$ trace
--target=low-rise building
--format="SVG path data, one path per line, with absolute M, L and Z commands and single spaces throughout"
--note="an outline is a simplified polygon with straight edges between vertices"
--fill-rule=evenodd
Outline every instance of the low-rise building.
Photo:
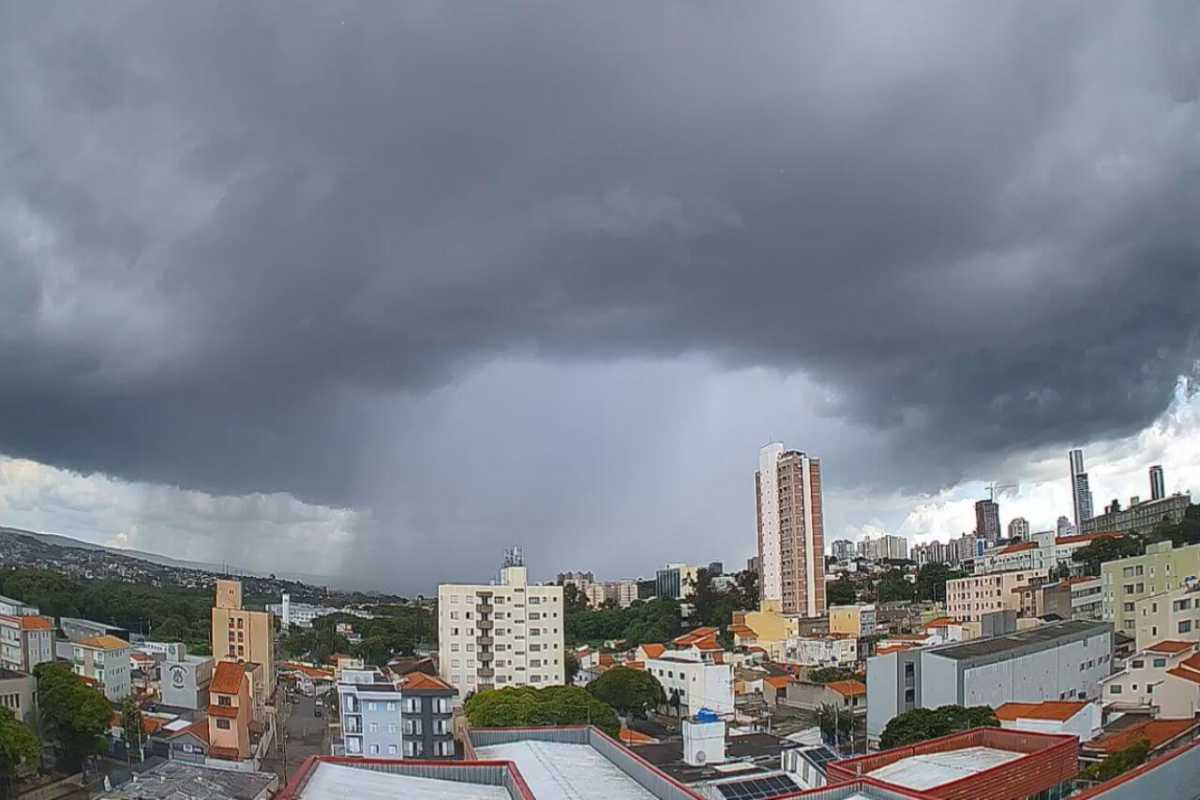
M 813 711 L 817 711 L 826 706 L 832 707 L 857 715 L 865 714 L 867 706 L 867 685 L 857 680 L 841 680 L 822 684 L 809 681 L 793 680 L 786 684 L 786 700 L 789 705 Z
M 177 800 L 268 800 L 280 786 L 276 775 L 254 771 L 237 771 L 216 769 L 171 760 L 161 763 L 141 773 L 132 781 L 117 789 L 101 792 L 97 800 L 147 800 L 151 798 Z
M 50 618 L 37 615 L 0 615 L 0 667 L 22 672 L 31 672 L 38 664 L 53 661 L 55 657 L 54 644 L 54 624 Z
M 252 737 L 252 726 L 254 715 L 254 702 L 251 695 L 252 671 L 258 665 L 231 661 L 219 661 L 216 666 L 210 686 L 210 703 L 208 710 L 209 757 L 221 760 L 240 762 L 252 759 L 255 753 L 255 743 Z
M 68 641 L 75 642 L 98 636 L 113 636 L 128 642 L 131 638 L 130 631 L 117 625 L 80 618 L 59 617 L 59 627 Z
M 112 703 L 120 702 L 131 694 L 131 681 L 130 648 L 128 642 L 111 635 L 101 635 L 74 642 L 72 646 L 73 653 L 72 657 L 73 671 L 88 681 L 94 683 Z
M 1200 583 L 1191 582 L 1171 590 L 1153 594 L 1136 601 L 1134 613 L 1136 646 L 1141 649 L 1163 639 L 1190 641 L 1200 641 Z
M 209 689 L 212 680 L 215 662 L 211 656 L 199 656 L 187 654 L 185 650 L 179 650 L 159 664 L 161 701 L 168 706 L 196 710 L 204 709 L 210 704 Z
M 34 606 L 28 605 L 21 601 L 0 595 L 0 616 L 34 616 L 39 614 L 39 609 Z
M 36 692 L 36 680 L 29 674 L 0 667 L 0 708 L 11 710 L 17 719 L 28 724 L 36 730 L 37 715 Z
M 858 661 L 857 638 L 847 635 L 832 635 L 825 636 L 801 637 L 787 640 L 784 662 L 812 667 L 837 666 L 851 666 Z
M 875 606 L 871 604 L 857 604 L 853 605 L 835 605 L 829 607 L 829 633 L 834 634 L 842 634 L 857 637 L 872 636 L 876 630 L 876 613 Z
M 786 656 L 787 641 L 801 636 L 798 618 L 794 615 L 783 615 L 780 601 L 763 600 L 758 611 L 737 611 L 733 613 L 731 630 L 736 646 L 742 647 L 755 646 L 760 647 L 766 651 L 770 659 L 783 660 Z
M 650 659 L 645 662 L 646 670 L 660 681 L 672 707 L 676 707 L 673 701 L 677 697 L 679 713 L 683 715 L 696 714 L 701 708 L 707 708 L 720 715 L 734 714 L 734 691 L 732 665 L 705 661 L 694 650 L 684 651 L 669 651 L 658 658 Z
M 1041 733 L 1075 735 L 1082 742 L 1088 742 L 1101 734 L 1103 713 L 1099 703 L 1086 701 L 1046 701 L 1037 703 L 1005 703 L 994 710 L 1003 729 Z
M 898 650 L 870 658 L 867 671 L 868 698 L 867 728 L 868 740 L 876 743 L 888 721 L 913 708 L 935 708 L 946 705 L 999 707 L 1005 703 L 1095 699 L 1101 695 L 1101 680 L 1110 673 L 1112 658 L 1112 629 L 1106 623 L 1075 620 L 1041 625 L 1027 630 L 922 649 Z
M 453 700 L 457 691 L 454 687 L 437 677 L 414 671 L 400 681 L 403 711 L 402 728 L 403 737 L 402 752 L 406 758 L 425 759 L 452 759 L 455 755 L 455 747 L 452 718 Z
M 1126 663 L 1122 670 L 1103 679 L 1103 702 L 1106 710 L 1124 712 L 1139 712 L 1165 719 L 1193 718 L 1200 710 L 1200 655 L 1196 655 L 1199 645 L 1195 642 L 1165 640 L 1138 651 Z
M 1103 620 L 1113 623 L 1115 630 L 1136 636 L 1137 618 L 1136 603 L 1141 600 L 1162 592 L 1170 592 L 1200 580 L 1200 544 L 1172 548 L 1172 542 L 1168 540 L 1147 545 L 1143 555 L 1105 562 L 1101 566 L 1103 590 Z
M 339 755 L 388 759 L 404 758 L 402 725 L 403 712 L 399 687 L 378 669 L 342 670 L 337 685 L 341 718 L 342 746 Z

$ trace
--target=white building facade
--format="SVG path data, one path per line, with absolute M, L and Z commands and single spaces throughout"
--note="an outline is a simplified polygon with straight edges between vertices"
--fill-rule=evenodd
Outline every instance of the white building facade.
M 659 680 L 669 700 L 675 695 L 679 700 L 680 715 L 695 715 L 702 707 L 721 715 L 730 715 L 734 713 L 734 696 L 732 665 L 702 660 L 694 651 L 669 651 L 663 656 L 645 661 L 646 671 Z

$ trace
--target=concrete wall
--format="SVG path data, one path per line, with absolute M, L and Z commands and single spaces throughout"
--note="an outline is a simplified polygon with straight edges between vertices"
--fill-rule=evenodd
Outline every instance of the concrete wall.
M 963 663 L 961 703 L 968 706 L 981 705 L 997 706 L 1010 701 L 1029 702 L 1083 698 L 1092 699 L 1100 696 L 1100 680 L 1110 674 L 1111 664 L 1105 657 L 1111 655 L 1111 635 L 1105 634 L 1071 642 L 1052 648 L 989 664 Z M 931 653 L 927 657 L 927 668 L 930 663 L 948 660 Z M 939 680 L 946 675 L 945 671 L 939 671 Z

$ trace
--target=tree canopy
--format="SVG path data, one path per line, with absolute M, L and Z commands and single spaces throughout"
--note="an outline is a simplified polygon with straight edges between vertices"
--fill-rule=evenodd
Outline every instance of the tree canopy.
M 395 655 L 412 656 L 421 644 L 436 644 L 436 623 L 433 612 L 420 606 L 388 606 L 383 615 L 368 620 L 344 613 L 336 613 L 317 618 L 309 629 L 294 629 L 281 639 L 281 648 L 284 655 L 291 657 L 306 656 L 319 663 L 325 661 L 334 653 L 348 653 L 363 658 L 367 664 L 381 665 Z M 348 623 L 364 639 L 352 646 L 346 638 L 336 632 L 337 623 Z
M 17 719 L 13 711 L 0 706 L 0 800 L 5 800 L 14 795 L 14 779 L 21 767 L 38 764 L 41 746 L 37 736 L 24 723 Z
M 1086 546 L 1073 551 L 1072 560 L 1084 564 L 1084 571 L 1087 575 L 1096 576 L 1100 575 L 1102 563 L 1141 554 L 1144 552 L 1144 546 L 1139 536 L 1131 534 L 1119 538 L 1097 539 Z
M 827 605 L 851 605 L 855 603 L 856 599 L 856 590 L 852 581 L 847 576 L 843 576 L 827 584 L 826 591 Z
M 101 752 L 104 747 L 102 736 L 109 726 L 113 712 L 112 706 L 100 692 L 88 686 L 63 663 L 48 662 L 35 666 L 34 674 L 38 681 L 38 701 L 49 734 L 54 742 L 62 764 L 69 769 L 78 769 L 85 757 Z
M 1148 739 L 1142 739 L 1129 747 L 1108 756 L 1100 762 L 1088 766 L 1083 772 L 1083 776 L 1091 780 L 1103 782 L 1114 778 L 1143 763 L 1148 757 L 1151 745 Z
M 946 584 L 948 580 L 967 576 L 965 572 L 950 569 L 945 563 L 930 563 L 923 566 L 918 570 L 916 582 L 916 599 L 924 601 L 939 602 L 946 602 Z
M 626 640 L 631 648 L 648 642 L 663 642 L 675 638 L 681 631 L 681 619 L 680 602 L 673 600 L 643 601 L 637 600 L 625 609 L 616 608 L 570 612 L 566 613 L 565 628 L 567 644 L 596 643 L 608 640 Z
M 615 738 L 619 733 L 620 722 L 614 709 L 582 688 L 570 686 L 555 686 L 538 689 L 526 686 L 478 692 L 466 700 L 464 707 L 471 725 L 476 728 L 527 727 L 592 724 Z
M 912 744 L 946 735 L 979 727 L 999 727 L 999 722 L 993 710 L 987 706 L 964 707 L 953 705 L 948 705 L 933 709 L 917 708 L 899 715 L 888 722 L 880 738 L 880 748 L 885 749 Z
M 665 692 L 660 682 L 648 672 L 620 666 L 609 669 L 587 685 L 587 689 L 594 697 L 610 706 L 622 715 L 634 714 L 641 717 L 648 711 L 665 704 L 667 700 Z
M 844 680 L 861 680 L 863 676 L 848 669 L 832 667 L 823 667 L 810 670 L 807 674 L 807 680 L 813 683 L 824 684 Z
M 911 602 L 914 598 L 914 585 L 907 580 L 903 571 L 899 569 L 893 568 L 883 573 L 876 585 L 877 598 L 879 602 L 891 602 L 896 601 Z

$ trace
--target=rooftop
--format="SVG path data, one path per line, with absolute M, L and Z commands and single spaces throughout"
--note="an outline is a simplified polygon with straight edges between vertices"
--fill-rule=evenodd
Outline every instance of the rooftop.
M 434 777 L 424 777 L 387 772 L 334 763 L 318 763 L 299 794 L 294 796 L 299 800 L 343 800 L 348 797 L 357 800 L 396 800 L 401 797 L 407 800 L 512 800 L 509 791 L 502 785 L 477 784 Z
M 1151 645 L 1146 648 L 1149 651 L 1160 653 L 1175 654 L 1193 649 L 1197 646 L 1196 642 L 1172 640 L 1164 640 Z
M 1194 733 L 1200 724 L 1197 720 L 1191 719 L 1164 720 L 1159 719 L 1150 719 L 1123 729 L 1118 732 L 1105 735 L 1085 745 L 1086 748 L 1098 750 L 1106 754 L 1112 754 L 1125 749 L 1142 740 L 1148 740 L 1153 751 L 1190 733 Z
M 996 717 L 1002 721 L 1014 721 L 1020 719 L 1034 719 L 1054 721 L 1067 721 L 1089 705 L 1084 702 L 1048 701 L 1039 703 L 1024 703 L 1014 702 L 1006 703 L 995 709 Z
M 216 665 L 210 685 L 210 692 L 222 694 L 236 694 L 240 692 L 245 671 L 242 664 L 228 661 L 220 661 Z
M 125 649 L 129 648 L 129 643 L 117 637 L 108 634 L 90 637 L 76 643 L 77 645 L 100 650 L 111 651 Z
M 1111 624 L 1086 620 L 1069 620 L 1002 635 L 936 647 L 930 651 L 933 655 L 959 660 L 997 656 L 1024 650 L 1035 650 L 1055 644 L 1061 640 L 1070 640 L 1112 632 Z
M 825 685 L 830 689 L 845 697 L 866 696 L 867 688 L 865 684 L 856 680 L 843 680 L 831 682 Z
M 590 745 L 553 741 L 524 740 L 478 747 L 474 750 L 479 760 L 512 760 L 537 800 L 610 800 L 615 797 L 624 800 L 655 800 L 655 796 L 645 789 Z
M 931 789 L 1022 758 L 1024 753 L 981 746 L 955 750 L 927 753 L 906 757 L 868 773 L 868 777 L 891 784 L 917 790 Z
M 402 686 L 402 691 L 406 692 L 417 691 L 423 691 L 453 693 L 457 693 L 457 689 L 439 678 L 419 672 L 409 674 L 404 680 Z
M 0 616 L 0 621 L 10 625 L 15 625 L 19 627 L 23 630 L 52 630 L 54 626 L 53 620 L 47 617 L 34 615 L 30 616 Z
M 657 744 L 638 747 L 636 753 L 654 766 L 670 776 L 686 784 L 723 777 L 729 777 L 730 773 L 719 769 L 740 762 L 745 768 L 737 774 L 765 773 L 777 771 L 780 763 L 780 756 L 783 751 L 802 747 L 801 743 L 765 733 L 754 733 L 726 737 L 726 764 L 720 765 L 692 766 L 683 761 L 683 739 L 677 738 Z
M 120 789 L 99 795 L 101 800 L 256 800 L 276 785 L 277 780 L 275 774 L 205 768 L 176 761 L 167 761 L 141 774 L 135 782 L 130 782 Z

